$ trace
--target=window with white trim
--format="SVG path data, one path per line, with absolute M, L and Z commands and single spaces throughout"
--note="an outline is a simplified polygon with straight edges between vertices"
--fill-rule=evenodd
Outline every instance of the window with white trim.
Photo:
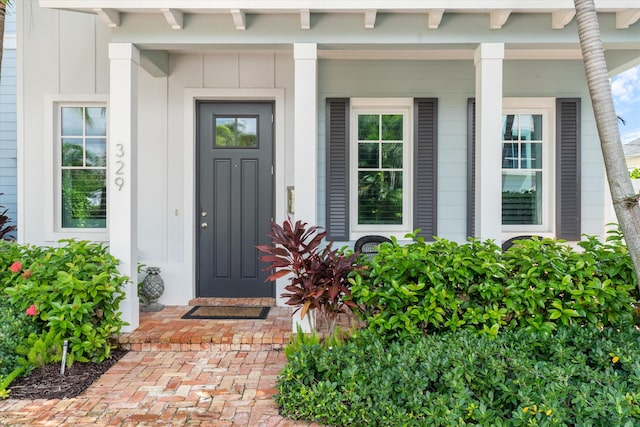
M 413 99 L 352 99 L 351 122 L 351 192 L 351 230 L 354 238 L 360 234 L 379 233 L 405 233 L 410 231 L 411 217 L 410 199 L 411 183 L 411 113 Z
M 107 165 L 107 110 L 105 105 L 58 103 L 57 108 L 57 137 L 55 141 L 57 162 L 57 185 L 56 204 L 58 215 L 58 230 L 82 229 L 105 229 L 107 225 L 107 187 L 106 183 Z
M 504 100 L 502 124 L 502 227 L 504 232 L 552 232 L 554 212 L 553 183 L 554 178 L 553 157 L 553 99 L 526 100 L 510 99 Z

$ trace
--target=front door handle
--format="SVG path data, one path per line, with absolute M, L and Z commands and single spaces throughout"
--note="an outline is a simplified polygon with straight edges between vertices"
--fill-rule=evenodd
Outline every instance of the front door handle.
M 208 225 L 206 222 L 202 222 L 204 223 L 201 223 L 200 227 L 202 228 L 200 229 L 205 229 L 209 226 Z

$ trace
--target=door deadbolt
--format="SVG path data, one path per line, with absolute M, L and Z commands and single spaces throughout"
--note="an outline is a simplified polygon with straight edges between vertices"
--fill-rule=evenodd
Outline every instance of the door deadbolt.
M 200 229 L 206 229 L 208 226 L 209 225 L 205 222 L 203 222 L 200 227 L 202 228 Z

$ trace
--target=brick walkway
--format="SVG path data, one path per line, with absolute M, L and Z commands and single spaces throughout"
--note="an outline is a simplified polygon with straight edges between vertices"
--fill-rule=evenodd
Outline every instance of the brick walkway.
M 184 320 L 179 318 L 191 307 L 167 307 L 160 313 L 141 313 L 141 324 L 138 330 L 121 338 L 122 344 L 132 350 L 78 398 L 59 400 L 0 400 L 0 426 L 266 426 L 318 426 L 318 424 L 296 423 L 280 417 L 273 399 L 276 378 L 287 360 L 281 348 L 289 339 L 291 324 L 291 309 L 272 307 L 266 320 Z

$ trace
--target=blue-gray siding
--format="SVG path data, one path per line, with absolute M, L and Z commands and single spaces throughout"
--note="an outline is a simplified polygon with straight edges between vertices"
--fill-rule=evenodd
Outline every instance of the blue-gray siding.
M 0 204 L 8 209 L 7 215 L 15 222 L 17 218 L 17 164 L 16 141 L 16 49 L 5 43 L 0 74 L 0 193 L 4 193 L 0 197 Z M 9 11 L 6 17 L 5 28 L 5 35 L 12 34 L 15 38 L 15 15 L 14 11 Z

